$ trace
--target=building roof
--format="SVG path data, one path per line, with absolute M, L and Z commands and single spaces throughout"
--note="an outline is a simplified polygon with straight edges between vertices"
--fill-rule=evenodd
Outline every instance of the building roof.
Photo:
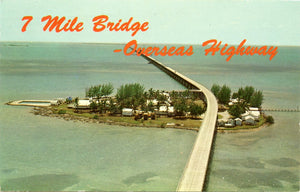
M 174 111 L 174 107 L 173 106 L 169 106 L 168 108 L 168 112 L 173 113 Z
M 133 109 L 129 108 L 124 108 L 123 107 L 122 112 L 133 112 Z
M 260 116 L 260 112 L 258 111 L 250 111 L 249 115 L 251 115 L 255 117 L 259 117 Z
M 255 120 L 255 118 L 250 115 L 249 115 L 245 117 L 246 122 L 249 118 L 250 119 Z
M 88 100 L 79 100 L 78 102 L 78 106 L 89 106 L 90 105 L 90 101 Z
M 252 111 L 259 111 L 259 108 L 253 107 L 249 107 L 249 110 Z
M 167 106 L 160 106 L 159 109 L 160 112 L 167 112 Z

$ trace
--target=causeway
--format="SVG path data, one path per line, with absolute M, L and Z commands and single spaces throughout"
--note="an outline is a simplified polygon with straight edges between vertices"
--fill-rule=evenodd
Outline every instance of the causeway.
M 177 187 L 177 191 L 203 191 L 204 184 L 205 180 L 210 157 L 211 150 L 214 138 L 215 131 L 217 118 L 218 105 L 217 101 L 215 97 L 207 88 L 195 81 L 174 70 L 149 56 L 142 55 L 142 56 L 152 64 L 153 64 L 157 67 L 182 84 L 189 89 L 194 89 L 199 90 L 202 94 L 203 99 L 206 101 L 207 107 L 206 113 L 202 123 L 195 142 L 188 161 L 185 168 L 182 176 Z

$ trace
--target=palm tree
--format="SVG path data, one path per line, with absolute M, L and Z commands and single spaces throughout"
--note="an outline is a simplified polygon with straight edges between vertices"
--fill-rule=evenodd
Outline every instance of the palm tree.
M 123 106 L 128 107 L 132 107 L 136 108 L 140 105 L 144 104 L 145 100 L 143 97 L 144 95 L 144 87 L 141 85 L 137 83 L 133 83 L 135 84 L 127 84 L 123 85 L 117 90 L 117 94 L 116 96 L 117 100 L 120 104 L 123 108 Z
M 149 99 L 154 99 L 154 95 L 155 91 L 154 92 L 153 88 L 151 88 L 147 91 L 149 92 Z
M 75 111 L 76 112 L 78 112 L 79 98 L 77 96 L 74 101 Z

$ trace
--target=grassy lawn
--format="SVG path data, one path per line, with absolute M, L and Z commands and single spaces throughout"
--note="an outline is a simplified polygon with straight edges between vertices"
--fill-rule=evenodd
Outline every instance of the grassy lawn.
M 222 119 L 224 117 L 222 115 L 218 114 L 218 119 Z
M 114 116 L 113 116 L 106 114 L 92 113 L 88 110 L 81 110 L 77 113 L 76 114 L 74 109 L 67 108 L 67 104 L 65 104 L 54 107 L 52 107 L 53 112 L 59 115 L 59 111 L 64 111 L 63 114 L 68 114 L 72 116 L 82 117 L 90 119 L 95 119 L 102 122 L 117 123 L 125 123 L 130 126 L 130 125 L 135 126 L 155 127 L 159 127 L 163 128 L 168 127 L 167 123 L 173 123 L 176 125 L 171 125 L 170 127 L 181 128 L 187 129 L 194 128 L 196 128 L 193 130 L 198 130 L 198 129 L 201 125 L 202 120 L 190 119 L 175 119 L 171 117 L 158 117 L 157 116 L 155 120 L 148 119 L 148 120 L 141 119 L 137 120 L 134 120 L 134 117 Z

